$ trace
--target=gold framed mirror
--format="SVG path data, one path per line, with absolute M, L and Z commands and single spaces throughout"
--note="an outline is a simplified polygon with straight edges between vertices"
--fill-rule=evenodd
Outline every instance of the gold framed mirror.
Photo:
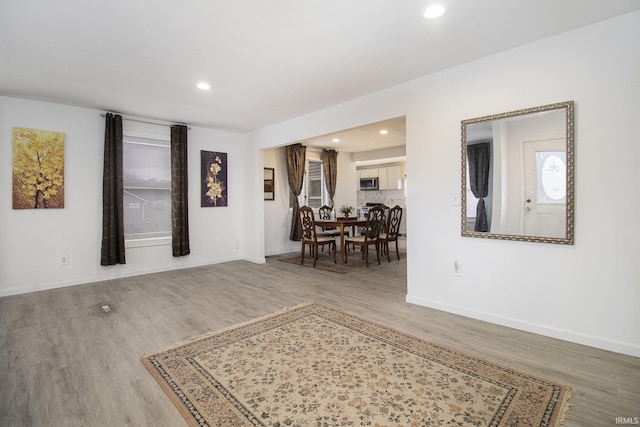
M 465 120 L 461 121 L 461 236 L 470 237 L 573 245 L 574 241 L 574 101 L 557 103 Z

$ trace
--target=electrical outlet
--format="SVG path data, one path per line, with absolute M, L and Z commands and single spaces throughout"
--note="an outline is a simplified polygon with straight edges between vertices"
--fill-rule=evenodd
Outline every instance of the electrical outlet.
M 238 240 L 236 240 L 235 247 L 235 249 L 239 249 L 240 247 L 240 241 Z
M 460 261 L 456 259 L 456 260 L 453 261 L 453 267 L 452 274 L 455 276 L 461 276 L 461 265 Z
M 60 261 L 60 265 L 63 266 L 67 266 L 69 263 L 69 258 L 67 254 L 65 254 L 61 256 Z
M 461 198 L 460 193 L 454 192 L 455 193 L 451 193 L 451 205 L 455 206 L 459 206 L 461 203 Z

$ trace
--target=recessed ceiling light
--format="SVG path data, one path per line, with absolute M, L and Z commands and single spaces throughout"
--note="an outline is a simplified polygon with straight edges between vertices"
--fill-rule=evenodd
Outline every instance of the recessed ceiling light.
M 384 135 L 388 134 L 388 130 L 384 129 L 383 129 L 378 132 L 382 135 Z
M 433 4 L 428 7 L 427 8 L 424 13 L 425 18 L 430 19 L 435 19 L 443 15 L 445 11 L 445 7 L 441 4 Z
M 341 139 L 335 138 L 331 141 L 334 143 L 337 143 L 341 141 L 339 140 Z
M 210 88 L 211 88 L 209 84 L 205 82 L 200 82 L 196 85 L 198 89 L 203 90 L 210 90 Z

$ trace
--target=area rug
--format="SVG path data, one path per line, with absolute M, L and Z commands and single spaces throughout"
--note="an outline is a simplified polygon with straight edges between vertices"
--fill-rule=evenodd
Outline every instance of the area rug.
M 337 255 L 337 262 L 334 264 L 332 255 L 320 252 L 315 268 L 319 269 L 343 274 L 360 271 L 367 268 L 384 268 L 384 265 L 389 263 L 385 255 L 381 255 L 381 265 L 377 265 L 377 260 L 374 250 L 369 255 L 369 267 L 367 267 L 364 260 L 359 252 L 350 252 L 347 263 L 345 264 L 340 264 L 339 253 Z M 301 264 L 301 258 L 299 253 L 280 256 L 279 261 L 303 266 L 313 268 L 313 258 L 306 256 L 303 264 Z M 391 262 L 398 262 L 395 252 L 392 251 L 392 255 Z M 405 259 L 407 253 L 400 252 L 401 260 Z
M 307 303 L 252 321 L 215 332 L 143 356 L 141 360 L 192 426 L 529 426 L 558 426 L 563 417 L 570 391 L 567 387 L 475 357 L 463 354 L 381 325 L 316 303 Z

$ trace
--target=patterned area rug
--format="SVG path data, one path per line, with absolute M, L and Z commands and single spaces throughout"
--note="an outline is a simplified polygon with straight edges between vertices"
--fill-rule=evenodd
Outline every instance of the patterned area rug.
M 570 390 L 564 386 L 451 350 L 343 312 L 314 303 L 308 303 L 200 337 L 142 357 L 142 361 L 192 426 L 557 426 L 562 420 Z

